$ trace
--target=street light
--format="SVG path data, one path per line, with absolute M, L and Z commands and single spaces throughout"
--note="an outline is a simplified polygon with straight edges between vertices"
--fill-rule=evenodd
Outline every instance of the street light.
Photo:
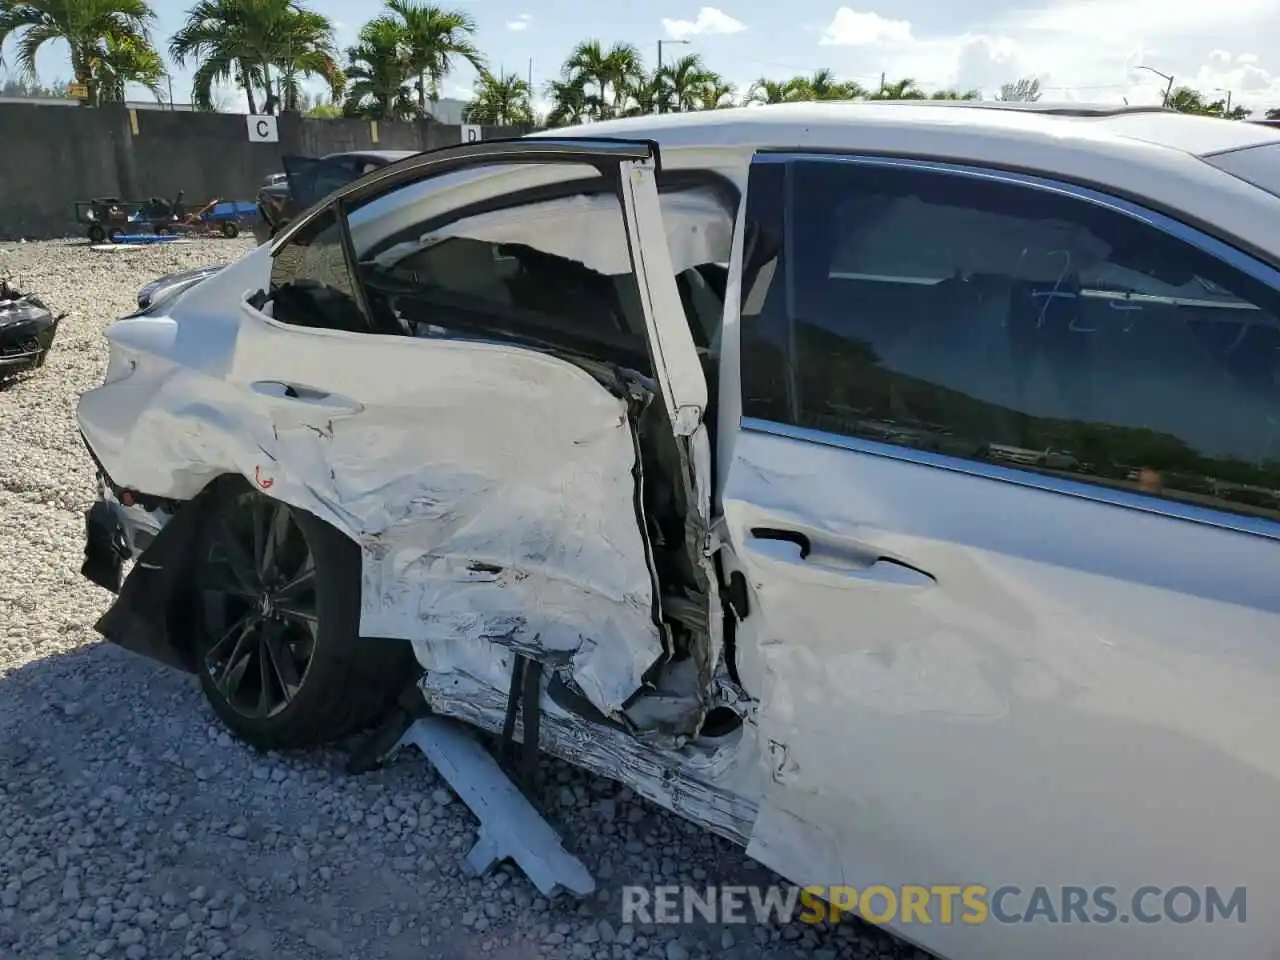
M 1225 88 L 1212 88 L 1216 92 L 1221 92 L 1226 93 L 1227 97 L 1226 98 L 1224 114 L 1229 114 L 1231 110 L 1232 90 Z
M 1162 102 L 1162 106 L 1168 107 L 1172 87 L 1174 80 L 1173 76 L 1164 73 L 1152 67 L 1144 65 L 1138 65 L 1136 69 L 1149 71 L 1166 80 L 1167 84 Z
M 686 39 L 674 40 L 657 40 L 657 75 L 660 77 L 663 66 L 663 49 L 664 45 L 689 45 L 690 41 Z M 666 104 L 665 99 L 659 94 L 658 103 L 658 113 L 666 113 Z

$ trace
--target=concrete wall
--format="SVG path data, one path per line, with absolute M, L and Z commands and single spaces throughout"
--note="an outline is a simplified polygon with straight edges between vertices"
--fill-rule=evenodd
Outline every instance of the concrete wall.
M 252 200 L 265 176 L 282 170 L 281 158 L 286 155 L 316 156 L 354 149 L 431 149 L 461 142 L 461 128 L 432 122 L 394 123 L 349 119 L 325 119 L 288 115 L 278 117 L 279 143 L 250 143 L 245 115 L 153 110 L 130 110 L 118 105 L 88 108 L 0 102 L 0 239 L 33 239 L 81 234 L 85 228 L 74 220 L 74 201 L 106 196 L 140 200 L 156 195 L 170 200 L 182 189 L 189 206 L 206 199 Z M 484 128 L 485 138 L 514 135 L 523 131 Z

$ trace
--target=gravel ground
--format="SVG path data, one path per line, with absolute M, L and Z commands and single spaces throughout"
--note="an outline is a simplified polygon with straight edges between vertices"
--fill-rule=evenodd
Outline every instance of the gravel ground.
M 415 751 L 407 751 L 384 770 L 358 777 L 345 776 L 341 749 L 293 755 L 256 754 L 221 731 L 193 679 L 102 643 L 92 627 L 110 597 L 80 577 L 83 515 L 93 496 L 91 467 L 74 426 L 77 395 L 99 383 L 106 361 L 105 325 L 131 308 L 137 287 L 161 274 L 231 259 L 250 249 L 249 241 L 209 241 L 111 254 L 95 253 L 73 241 L 0 245 L 0 273 L 44 297 L 53 311 L 68 311 L 45 369 L 0 390 L 0 863 L 0 957 L 249 958 L 594 958 L 789 957 L 925 959 L 875 929 L 846 921 L 834 928 L 790 925 L 681 926 L 623 925 L 619 889 L 624 884 L 773 883 L 776 879 L 737 850 L 608 782 L 551 760 L 544 761 L 545 800 L 603 888 L 592 902 L 545 901 L 517 871 L 505 869 L 483 880 L 467 877 L 461 863 L 474 838 L 475 820 Z

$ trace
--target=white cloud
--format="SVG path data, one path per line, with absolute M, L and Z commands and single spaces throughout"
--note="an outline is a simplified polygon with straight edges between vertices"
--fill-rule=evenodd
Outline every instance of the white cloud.
M 1214 5 L 1169 4 L 1164 0 L 1020 0 L 1029 5 L 1004 14 L 973 18 L 970 28 L 947 35 L 929 35 L 924 23 L 889 19 L 870 11 L 842 5 L 818 38 L 824 63 L 851 79 L 874 82 L 883 68 L 890 78 L 912 77 L 927 88 L 977 88 L 992 97 L 1002 83 L 1029 75 L 1040 78 L 1045 99 L 1159 104 L 1167 81 L 1137 66 L 1146 64 L 1175 77 L 1175 85 L 1188 85 L 1219 97 L 1232 90 L 1233 101 L 1257 109 L 1280 105 L 1280 55 L 1235 52 L 1256 48 L 1257 38 L 1280 33 L 1280 9 L 1273 0 L 1220 0 Z
M 747 29 L 746 25 L 733 17 L 714 7 L 701 7 L 695 20 L 675 20 L 663 17 L 662 23 L 667 35 L 674 39 L 683 39 L 690 36 L 715 34 L 724 35 L 739 33 Z
M 910 43 L 914 40 L 910 22 L 903 20 L 889 20 L 873 12 L 857 12 L 848 7 L 840 7 L 824 31 L 820 41 L 820 45 L 851 46 L 863 46 L 884 43 Z
M 532 20 L 531 16 L 527 14 L 520 14 L 517 18 L 506 23 L 507 30 L 516 31 L 521 31 L 525 30 L 529 27 Z
M 1214 4 L 1170 3 L 1165 0 L 1061 0 L 1038 8 L 1019 11 L 1008 18 L 1008 24 L 1029 30 L 1062 32 L 1079 36 L 1091 34 L 1098 38 L 1155 36 L 1176 33 L 1194 36 L 1195 30 L 1210 33 L 1214 30 L 1250 22 L 1275 13 L 1274 0 L 1218 0 Z

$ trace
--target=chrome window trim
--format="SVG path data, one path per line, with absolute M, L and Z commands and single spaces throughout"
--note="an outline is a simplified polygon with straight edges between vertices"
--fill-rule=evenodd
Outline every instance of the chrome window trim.
M 1188 521 L 1235 532 L 1254 535 L 1280 542 L 1280 522 L 1217 510 L 1173 500 L 1119 490 L 1085 481 L 1074 481 L 988 463 L 917 450 L 888 443 L 744 416 L 740 425 L 743 432 L 768 435 L 816 444 L 927 467 L 937 468 L 977 478 L 1009 483 L 1026 488 L 1075 497 L 1079 499 L 1135 510 L 1168 518 Z
M 1261 309 L 1257 305 L 1242 301 L 1230 300 L 1214 300 L 1129 292 L 1118 290 L 1083 288 L 1077 292 L 1055 291 L 1033 294 L 1034 297 L 1072 299 L 1076 297 L 1120 302 L 1127 304 L 1155 304 L 1206 309 L 1218 309 L 1244 311 L 1257 311 Z M 849 280 L 927 286 L 935 286 L 946 281 L 944 277 L 925 277 L 895 276 L 849 271 L 828 271 L 828 279 Z
M 1280 542 L 1280 522 L 1108 487 L 1101 484 L 1059 478 L 1013 468 L 924 451 L 873 440 L 744 416 L 739 423 L 743 431 L 812 443 L 1001 482 L 1245 534 Z M 1176 219 L 1099 191 L 1048 178 L 963 164 L 927 160 L 847 154 L 779 151 L 756 153 L 752 165 L 765 163 L 824 162 L 907 169 L 1009 184 L 1071 197 L 1131 217 L 1194 247 L 1280 292 L 1280 271 L 1238 249 Z

